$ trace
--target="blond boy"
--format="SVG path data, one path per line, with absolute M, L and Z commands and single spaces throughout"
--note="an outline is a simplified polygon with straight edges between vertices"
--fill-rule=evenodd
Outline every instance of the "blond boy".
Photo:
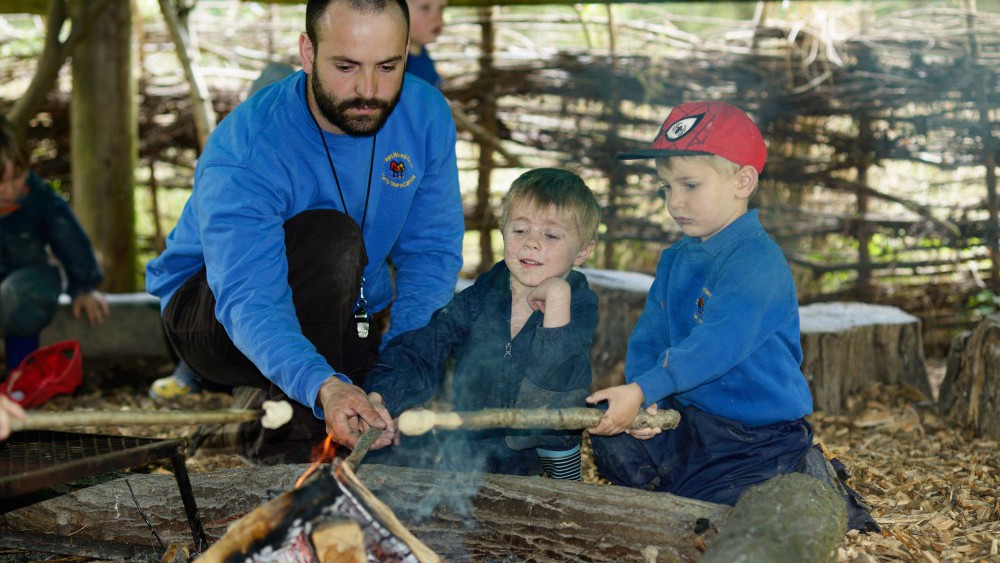
M 620 154 L 619 159 L 655 158 L 658 176 L 666 192 L 669 212 L 686 237 L 663 252 L 643 312 L 629 340 L 626 362 L 626 384 L 598 391 L 586 399 L 591 403 L 607 402 L 607 414 L 591 432 L 597 465 L 602 475 L 619 484 L 732 505 L 744 489 L 776 475 L 799 470 L 814 433 L 804 417 L 813 411 L 811 394 L 802 372 L 797 297 L 791 271 L 780 248 L 771 240 L 748 205 L 767 157 L 762 135 L 749 117 L 736 107 L 718 102 L 681 103 L 670 113 L 650 149 Z M 622 431 L 640 409 L 674 408 L 681 413 L 681 425 L 673 431 Z
M 430 399 L 437 390 L 450 357 L 456 361 L 451 390 L 455 410 L 467 411 L 488 408 L 582 406 L 591 383 L 589 352 L 597 321 L 597 299 L 582 273 L 573 270 L 589 257 L 595 246 L 600 211 L 592 193 L 577 175 L 564 170 L 546 168 L 529 171 L 515 180 L 505 200 L 501 221 L 505 258 L 436 313 L 426 327 L 406 333 L 390 342 L 372 369 L 365 386 L 374 400 L 382 400 L 393 417 Z M 441 439 L 440 469 L 527 475 L 546 473 L 555 478 L 580 479 L 580 432 L 493 430 L 445 434 Z

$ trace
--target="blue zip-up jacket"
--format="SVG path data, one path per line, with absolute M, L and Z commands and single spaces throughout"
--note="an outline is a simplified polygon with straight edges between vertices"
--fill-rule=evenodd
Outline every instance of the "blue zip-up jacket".
M 645 394 L 646 406 L 672 395 L 681 403 L 752 426 L 795 420 L 812 413 L 812 397 L 800 367 L 802 359 L 798 305 L 794 281 L 784 255 L 761 226 L 757 211 L 752 209 L 707 241 L 687 236 L 663 252 L 642 313 L 629 340 L 626 361 L 626 381 L 637 383 Z
M 15 211 L 0 217 L 0 280 L 19 268 L 34 266 L 45 266 L 49 264 L 48 246 L 59 261 L 67 277 L 67 292 L 71 297 L 94 290 L 102 282 L 102 274 L 97 263 L 90 240 L 66 202 L 53 189 L 50 184 L 31 171 L 26 181 L 28 192 Z
M 456 359 L 451 391 L 455 410 L 464 411 L 488 408 L 539 407 L 561 408 L 586 406 L 584 401 L 591 384 L 590 350 L 598 319 L 598 300 L 582 273 L 572 270 L 566 278 L 571 288 L 571 322 L 562 327 L 544 328 L 542 312 L 534 311 L 515 338 L 510 337 L 511 310 L 510 273 L 502 260 L 434 314 L 427 326 L 401 335 L 389 343 L 367 376 L 365 390 L 379 392 L 393 417 L 430 399 L 440 385 L 448 358 Z M 493 464 L 480 469 L 495 472 L 505 456 L 516 456 L 505 439 L 517 432 L 499 432 L 464 433 L 476 453 L 494 455 Z M 547 435 L 531 434 L 530 446 L 559 450 L 569 449 L 580 444 L 580 433 L 553 432 Z M 534 397 L 518 396 L 526 378 Z M 442 462 L 460 462 L 443 455 Z
M 306 75 L 300 71 L 264 89 L 240 105 L 217 126 L 197 164 L 192 194 L 167 242 L 167 250 L 147 265 L 147 291 L 160 297 L 164 308 L 175 290 L 203 267 L 217 303 L 216 316 L 238 348 L 278 387 L 321 417 L 322 409 L 315 403 L 320 386 L 334 371 L 301 332 L 288 283 L 283 223 L 304 211 L 314 209 L 344 210 L 319 132 L 305 102 Z M 364 287 L 369 311 L 380 312 L 393 303 L 391 327 L 387 338 L 424 325 L 432 313 L 453 297 L 460 264 L 464 226 L 455 155 L 456 131 L 447 102 L 439 92 L 421 80 L 405 80 L 399 103 L 375 138 L 324 133 L 350 215 L 363 228 L 368 260 Z M 388 263 L 390 257 L 395 269 L 395 295 Z M 371 181 L 367 215 L 363 220 L 370 171 Z

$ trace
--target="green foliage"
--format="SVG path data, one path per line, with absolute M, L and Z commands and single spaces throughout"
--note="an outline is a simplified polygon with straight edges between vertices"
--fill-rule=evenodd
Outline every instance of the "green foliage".
M 966 304 L 966 308 L 970 313 L 978 318 L 984 317 L 1000 311 L 1000 295 L 988 289 L 984 289 L 968 297 Z

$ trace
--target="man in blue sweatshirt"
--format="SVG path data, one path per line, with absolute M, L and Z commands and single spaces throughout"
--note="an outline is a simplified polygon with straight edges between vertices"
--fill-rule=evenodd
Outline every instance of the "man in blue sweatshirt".
M 262 463 L 306 461 L 311 448 L 329 432 L 337 443 L 353 448 L 360 434 L 371 427 L 393 430 L 392 420 L 381 405 L 373 405 L 359 386 L 379 348 L 391 303 L 392 320 L 384 339 L 424 325 L 434 311 L 452 298 L 459 268 L 464 227 L 455 156 L 455 127 L 446 101 L 436 89 L 421 81 L 404 81 L 409 25 L 406 0 L 308 1 L 305 32 L 299 37 L 302 70 L 265 89 L 237 107 L 213 132 L 196 168 L 193 191 L 163 254 L 147 265 L 147 290 L 160 297 L 167 335 L 181 358 L 203 377 L 221 385 L 259 387 L 269 398 L 291 397 L 296 413 L 291 423 L 275 431 L 263 431 L 257 423 L 241 427 L 238 448 L 245 456 Z M 393 433 L 387 431 L 374 447 L 387 445 Z

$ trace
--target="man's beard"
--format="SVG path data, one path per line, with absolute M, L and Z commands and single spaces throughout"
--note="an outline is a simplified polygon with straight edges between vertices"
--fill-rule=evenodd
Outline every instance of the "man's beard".
M 327 120 L 345 133 L 352 136 L 367 136 L 378 132 L 388 119 L 399 100 L 401 93 L 401 88 L 390 101 L 377 98 L 363 98 L 357 97 L 340 101 L 324 90 L 314 62 L 312 76 L 312 87 L 314 96 L 318 109 Z M 347 111 L 354 108 L 363 109 L 377 109 L 381 110 L 378 114 L 350 116 Z

